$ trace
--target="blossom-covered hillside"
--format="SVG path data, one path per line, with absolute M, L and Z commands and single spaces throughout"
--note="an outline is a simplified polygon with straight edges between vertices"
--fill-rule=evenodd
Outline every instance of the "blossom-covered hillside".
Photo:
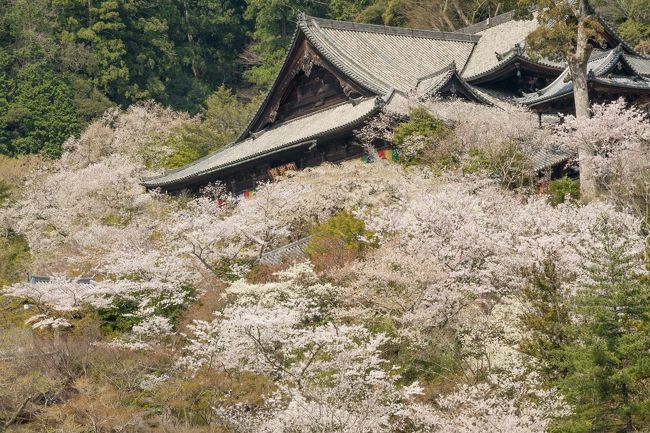
M 144 189 L 138 181 L 173 155 L 174 135 L 197 120 L 153 104 L 132 105 L 127 111 L 110 110 L 76 139 L 68 140 L 63 157 L 24 172 L 0 204 L 0 220 L 5 244 L 28 252 L 1 256 L 10 282 L 0 293 L 0 424 L 15 432 L 452 432 L 641 431 L 650 428 L 650 297 L 645 257 L 650 181 L 648 120 L 621 102 L 598 107 L 589 122 L 568 118 L 558 129 L 539 129 L 530 113 L 472 106 L 456 101 L 411 108 L 409 122 L 386 113 L 357 133 L 373 162 L 353 161 L 290 172 L 277 182 L 259 185 L 252 198 L 231 196 L 221 185 L 210 185 L 198 195 L 170 195 Z M 568 178 L 549 182 L 536 171 L 530 156 L 540 149 L 559 149 L 569 155 L 578 140 L 590 140 L 596 149 L 601 197 L 588 203 L 580 202 L 575 182 Z M 258 261 L 265 253 L 311 235 L 303 259 L 267 266 Z M 401 150 L 398 163 L 372 158 L 372 142 L 389 136 Z M 28 282 L 14 277 L 23 271 L 52 277 L 49 282 Z

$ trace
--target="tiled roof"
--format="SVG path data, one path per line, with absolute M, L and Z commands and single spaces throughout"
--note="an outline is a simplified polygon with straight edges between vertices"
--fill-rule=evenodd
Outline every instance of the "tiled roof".
M 474 85 L 470 85 L 474 92 L 479 94 L 483 98 L 495 106 L 506 110 L 509 106 L 515 105 L 514 95 L 498 90 L 480 86 Z
M 219 151 L 198 160 L 182 168 L 168 172 L 159 176 L 143 180 L 143 185 L 150 188 L 163 187 L 168 185 L 181 183 L 185 180 L 212 173 L 267 155 L 278 152 L 344 129 L 351 128 L 361 123 L 369 116 L 377 112 L 385 101 L 378 98 L 372 97 L 360 100 L 348 101 L 324 110 L 275 125 L 254 135 L 243 141 L 234 143 Z
M 420 79 L 416 89 L 419 98 L 425 100 L 434 96 L 443 89 L 446 85 L 452 81 L 459 86 L 460 86 L 477 101 L 483 102 L 488 105 L 493 105 L 492 101 L 485 97 L 468 84 L 459 76 L 455 63 L 451 63 L 451 64 L 440 70 Z
M 334 21 L 310 17 L 302 16 L 298 24 L 308 39 L 324 57 L 359 84 L 378 94 L 384 94 L 392 89 L 406 93 L 414 89 L 420 78 L 436 72 L 453 62 L 460 68 L 464 67 L 479 37 L 466 34 L 409 29 Z
M 280 265 L 284 263 L 291 262 L 303 261 L 307 259 L 306 248 L 311 237 L 308 236 L 299 240 L 263 254 L 260 258 L 259 263 L 266 265 Z
M 544 150 L 539 150 L 529 156 L 535 171 L 538 172 L 551 167 L 568 160 L 573 156 L 572 152 L 560 150 L 542 149 Z
M 645 57 L 636 55 L 632 55 L 627 53 L 623 53 L 623 57 L 625 62 L 638 74 L 645 77 L 650 77 L 650 58 Z
M 605 85 L 609 87 L 617 87 L 631 89 L 644 89 L 650 90 L 650 80 L 643 78 L 639 77 L 619 76 L 606 76 L 602 77 L 596 77 L 591 80 L 592 82 Z
M 471 77 L 496 67 L 507 59 L 499 60 L 496 55 L 509 51 L 517 44 L 523 43 L 530 32 L 536 29 L 538 25 L 535 20 L 511 20 L 489 28 L 480 32 L 480 39 L 475 48 L 470 58 L 462 72 L 462 76 L 465 78 Z
M 29 283 L 49 283 L 53 278 L 49 276 L 29 275 Z M 80 284 L 90 284 L 94 283 L 94 279 L 91 277 L 80 277 L 82 278 L 71 279 L 73 278 L 67 279 L 71 282 L 74 282 Z
M 588 64 L 588 69 L 590 72 L 589 80 L 608 85 L 626 88 L 637 88 L 644 89 L 650 87 L 650 81 L 641 77 L 629 77 L 609 75 L 618 62 L 623 58 L 623 51 L 618 47 L 614 49 L 606 51 L 595 51 L 592 55 Z M 521 98 L 517 98 L 517 101 L 529 106 L 534 106 L 546 102 L 558 99 L 572 94 L 573 90 L 573 84 L 569 77 L 569 70 L 567 67 L 558 78 L 546 87 L 535 93 L 528 94 Z
M 456 71 L 455 64 L 451 63 L 443 68 L 427 76 L 420 78 L 420 79 L 417 85 L 417 93 L 422 98 L 426 98 L 433 95 L 451 79 Z
M 189 183 L 192 179 L 204 176 L 329 135 L 351 129 L 376 112 L 384 103 L 395 104 L 415 90 L 422 97 L 430 96 L 444 88 L 452 80 L 480 101 L 500 106 L 508 103 L 501 100 L 503 96 L 468 84 L 467 80 L 483 74 L 490 74 L 523 58 L 532 62 L 526 55 L 524 42 L 528 34 L 538 26 L 534 20 L 514 21 L 512 13 L 506 13 L 455 32 L 440 32 L 327 20 L 301 15 L 284 63 L 274 83 L 258 111 L 237 141 L 223 149 L 176 170 L 142 181 L 146 187 L 172 187 Z M 281 80 L 291 66 L 289 58 L 299 47 L 303 35 L 322 57 L 361 87 L 376 95 L 392 95 L 381 102 L 375 98 L 350 101 L 308 115 L 270 126 L 254 134 L 250 134 L 251 129 L 264 113 Z M 620 59 L 640 76 L 650 76 L 650 61 L 623 47 L 619 49 L 593 55 L 589 66 L 603 85 L 640 86 L 645 88 L 646 80 L 605 76 Z M 533 105 L 572 93 L 572 85 L 565 70 L 558 79 L 540 91 L 516 100 L 529 105 Z M 560 65 L 544 62 L 543 65 L 558 68 Z
M 508 22 L 512 21 L 514 18 L 514 11 L 510 11 L 487 19 L 475 24 L 466 27 L 457 31 L 459 32 L 469 34 L 475 34 L 480 33 L 488 29 L 502 24 Z

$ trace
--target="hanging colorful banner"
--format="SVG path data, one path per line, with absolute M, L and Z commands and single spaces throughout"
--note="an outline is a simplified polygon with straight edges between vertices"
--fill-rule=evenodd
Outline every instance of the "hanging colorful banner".
M 389 149 L 383 149 L 378 151 L 377 154 L 380 159 L 384 159 L 392 161 L 398 161 L 398 153 L 397 149 L 387 148 Z M 365 163 L 369 163 L 369 158 L 367 155 L 363 155 L 362 157 L 361 155 L 361 161 Z

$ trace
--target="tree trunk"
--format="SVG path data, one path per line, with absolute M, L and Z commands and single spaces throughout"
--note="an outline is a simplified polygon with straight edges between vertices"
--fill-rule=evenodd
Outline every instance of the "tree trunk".
M 590 116 L 589 107 L 588 80 L 588 74 L 587 67 L 592 48 L 588 41 L 588 37 L 585 27 L 586 21 L 590 19 L 590 9 L 587 0 L 580 0 L 578 18 L 578 27 L 577 31 L 575 52 L 568 56 L 568 62 L 573 85 L 574 101 L 577 118 L 585 118 Z M 580 184 L 582 199 L 589 200 L 593 198 L 597 192 L 594 169 L 594 148 L 587 143 L 580 142 L 578 150 L 578 157 L 580 169 Z
M 623 398 L 623 402 L 626 407 L 625 410 L 626 425 L 625 430 L 626 433 L 632 433 L 634 430 L 631 414 L 628 406 L 629 404 L 629 394 L 627 388 L 626 383 L 621 384 L 621 390 Z
M 187 28 L 187 33 L 186 35 L 191 56 L 191 67 L 192 73 L 195 78 L 199 78 L 200 72 L 197 66 L 196 53 L 195 51 L 196 49 L 191 31 L 192 27 L 191 26 L 189 15 L 189 8 L 185 0 L 183 4 L 184 8 L 185 24 Z
M 464 26 L 468 26 L 472 24 L 464 13 L 462 9 L 456 0 L 453 3 L 455 9 L 458 15 L 462 21 Z

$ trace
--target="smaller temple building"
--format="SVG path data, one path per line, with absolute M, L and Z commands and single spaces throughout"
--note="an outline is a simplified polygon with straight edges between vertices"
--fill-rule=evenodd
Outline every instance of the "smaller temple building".
M 334 21 L 301 15 L 292 41 L 283 64 L 271 88 L 250 122 L 237 140 L 224 148 L 186 166 L 143 181 L 146 188 L 158 188 L 168 191 L 195 190 L 211 182 L 220 181 L 234 194 L 250 190 L 259 182 L 270 180 L 287 169 L 300 169 L 327 161 L 336 162 L 361 156 L 364 150 L 352 139 L 352 132 L 384 108 L 388 109 L 409 97 L 425 100 L 429 98 L 462 98 L 474 103 L 501 106 L 505 104 L 523 104 L 541 115 L 572 112 L 573 88 L 568 69 L 565 64 L 532 58 L 526 51 L 526 38 L 538 25 L 535 20 L 515 21 L 512 13 L 506 13 L 455 32 L 442 32 Z M 589 85 L 594 101 L 611 100 L 623 96 L 635 103 L 650 102 L 650 59 L 639 54 L 621 40 L 613 30 L 603 22 L 605 44 L 594 48 L 589 64 Z

